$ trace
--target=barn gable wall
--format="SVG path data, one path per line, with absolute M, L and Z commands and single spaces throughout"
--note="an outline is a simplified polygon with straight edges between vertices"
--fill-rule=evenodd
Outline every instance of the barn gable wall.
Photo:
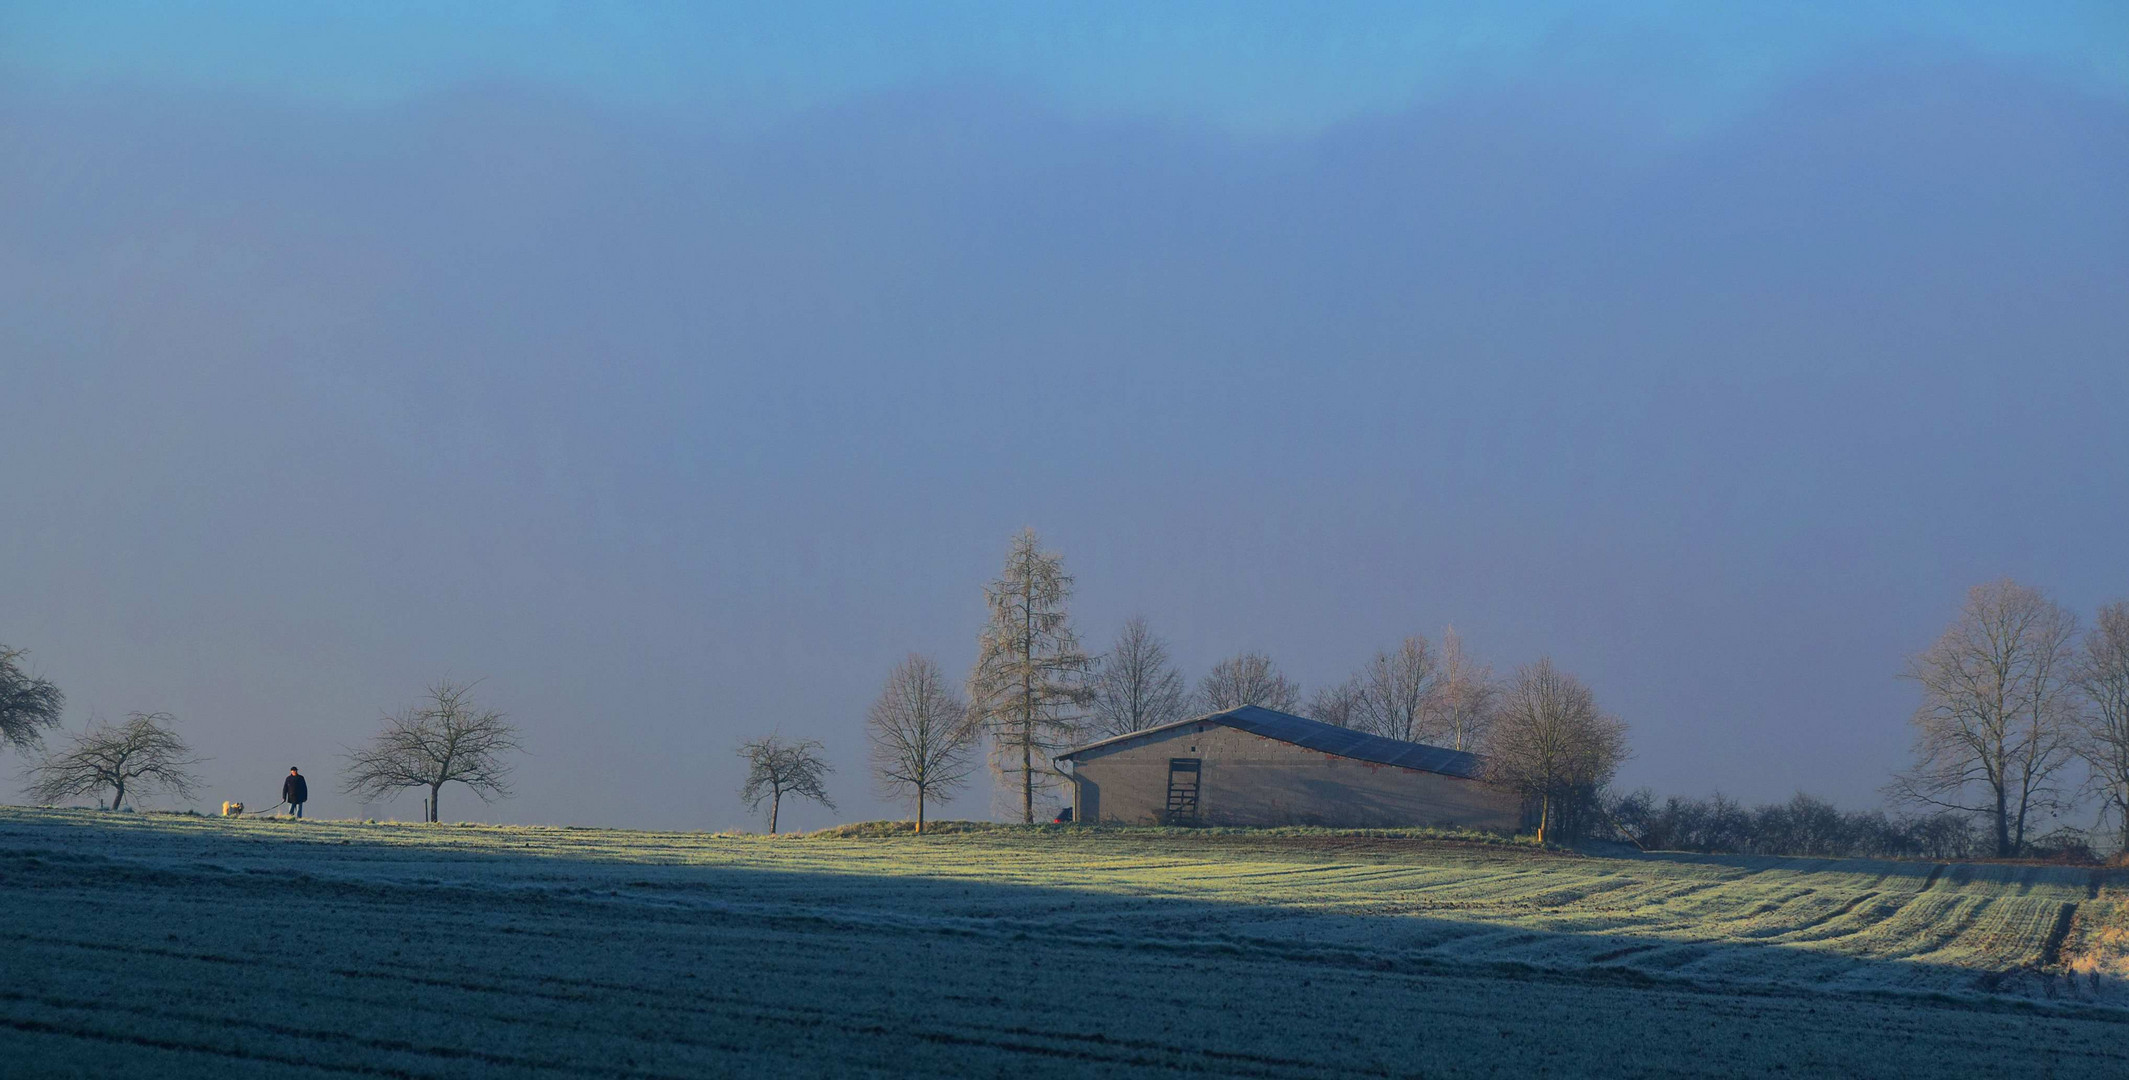
M 1151 734 L 1128 743 L 1087 752 L 1073 763 L 1078 785 L 1075 817 L 1086 822 L 1156 824 L 1164 820 L 1171 757 L 1200 759 L 1200 825 L 1372 827 L 1453 826 L 1512 832 L 1521 824 L 1521 802 L 1511 793 L 1475 780 L 1342 758 L 1213 723 L 1203 723 Z

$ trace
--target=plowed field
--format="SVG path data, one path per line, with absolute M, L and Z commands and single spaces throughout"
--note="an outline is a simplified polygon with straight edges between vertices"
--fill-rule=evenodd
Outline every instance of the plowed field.
M 2129 878 L 2056 868 L 1673 856 L 1602 857 L 1407 839 L 1035 830 L 871 839 L 728 837 L 612 831 L 197 819 L 0 808 L 0 1072 L 10 1076 L 1036 1076 L 1201 1074 L 1255 1076 L 2129 1076 Z

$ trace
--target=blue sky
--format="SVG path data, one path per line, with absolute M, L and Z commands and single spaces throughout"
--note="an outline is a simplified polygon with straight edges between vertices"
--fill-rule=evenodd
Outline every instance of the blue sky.
M 1336 682 L 1406 634 L 1457 631 L 1500 671 L 1543 655 L 1584 676 L 1635 732 L 1625 785 L 1776 800 L 1801 789 L 1863 807 L 1906 754 L 1913 691 L 1896 676 L 1976 583 L 2012 575 L 2085 612 L 2128 595 L 2129 437 L 2129 67 L 2120 5 L 1600 5 L 1162 6 L 848 5 L 678 6 L 11 4 L 0 19 L 0 501 L 0 634 L 70 693 L 69 725 L 144 708 L 175 712 L 208 757 L 211 796 L 258 801 L 292 761 L 329 780 L 339 750 L 438 676 L 470 678 L 528 729 L 521 798 L 480 811 L 501 820 L 700 827 L 741 825 L 735 742 L 773 728 L 829 744 L 845 817 L 890 814 L 864 781 L 862 712 L 891 666 L 914 649 L 962 673 L 1007 539 L 1034 525 L 1078 574 L 1081 633 L 1098 649 L 1134 614 L 1170 641 L 1189 678 L 1242 649 L 1263 649 L 1308 689 Z M 342 799 L 322 780 L 319 813 L 414 812 Z
M 741 122 L 914 83 L 991 82 L 1031 93 L 1064 112 L 1208 122 L 1243 131 L 1304 131 L 1480 86 L 1553 79 L 1623 85 L 1678 122 L 1708 123 L 1819 67 L 1892 43 L 2022 65 L 2109 95 L 2129 95 L 2129 15 L 2119 3 L 1843 2 L 1728 3 L 1535 1 L 1507 5 L 1466 0 L 1452 3 L 788 3 L 745 5 L 685 3 L 25 3 L 11 6 L 2 55 L 21 72 L 78 83 L 119 82 L 258 91 L 323 102 L 373 104 L 490 80 L 537 85 L 606 102 L 706 113 Z

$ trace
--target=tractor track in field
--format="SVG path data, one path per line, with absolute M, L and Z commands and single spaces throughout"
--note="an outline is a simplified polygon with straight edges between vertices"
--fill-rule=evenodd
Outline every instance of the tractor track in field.
M 1316 1076 L 1388 1076 L 1388 1070 L 1327 1067 L 1307 1060 L 1227 1052 L 1174 1044 L 1026 1028 L 1001 1028 L 975 1034 L 944 1028 L 914 1028 L 875 1021 L 800 1020 L 766 1011 L 741 1014 L 717 1012 L 718 1019 L 838 1030 L 854 1036 L 894 1036 L 928 1044 L 994 1050 L 1088 1064 L 1125 1065 L 1181 1072 L 1205 1072 L 1204 1062 L 1217 1062 L 1223 1075 L 1263 1077 Z M 339 1030 L 252 1021 L 173 1009 L 114 1004 L 96 999 L 54 999 L 0 991 L 0 1002 L 24 1002 L 99 1016 L 112 1014 L 163 1021 L 182 1021 L 217 1030 L 245 1030 L 301 1042 L 460 1063 L 467 1062 L 584 1076 L 625 1078 L 629 1080 L 683 1080 L 700 1074 L 602 1066 L 562 1059 L 491 1053 L 459 1047 L 361 1036 Z M 271 1055 L 203 1042 L 130 1036 L 92 1026 L 0 1017 L 0 1025 L 20 1030 L 102 1041 L 132 1042 L 152 1047 L 357 1074 L 414 1077 L 436 1075 L 382 1067 L 319 1062 L 314 1055 Z M 655 1037 L 659 1044 L 736 1054 L 751 1054 L 755 1048 L 736 1042 L 703 1040 L 667 1033 Z M 566 1025 L 495 1016 L 509 1027 L 540 1027 L 556 1031 L 577 1030 Z M 1053 1046 L 1038 1040 L 1082 1045 Z
M 621 1004 L 638 1013 L 663 1014 L 695 1019 L 783 1025 L 812 1029 L 830 1027 L 870 1034 L 895 1033 L 921 1042 L 1002 1049 L 1051 1057 L 1192 1069 L 1175 1063 L 1198 1058 L 1225 1063 L 1221 1071 L 1236 1075 L 1282 1076 L 1289 1073 L 1243 1070 L 1236 1066 L 1279 1067 L 1322 1073 L 1320 1065 L 1303 1060 L 1020 1025 L 1001 1026 L 966 1023 L 911 1028 L 906 1017 L 883 1016 L 856 1020 L 840 1019 L 836 1008 L 766 1003 L 746 994 L 690 989 L 691 1003 L 671 1000 L 665 993 L 626 983 L 534 973 L 509 981 L 469 971 L 424 976 L 336 967 L 325 972 L 335 978 L 396 988 L 418 986 L 508 999 L 527 998 L 562 1004 Z M 330 1030 L 220 1019 L 214 1015 L 143 1006 L 114 1006 L 100 999 L 57 999 L 0 991 L 0 1002 L 31 1002 L 55 1008 L 124 1012 L 132 1015 L 238 1027 L 315 1041 L 356 1043 L 373 1050 L 455 1056 L 405 1041 L 368 1039 Z M 118 954 L 164 957 L 301 974 L 301 964 L 272 964 L 148 947 L 107 947 L 54 939 L 31 939 L 43 944 L 91 949 Z M 580 1072 L 585 1075 L 658 1076 L 644 1071 L 590 1069 L 531 1059 L 487 1055 L 483 1062 Z M 514 1018 L 508 1011 L 476 1014 L 512 1026 L 565 1030 L 563 1025 Z M 737 1052 L 746 1048 L 667 1035 L 659 1041 Z M 1094 1048 L 1078 1050 L 1028 1043 L 1031 1038 Z M 1382 1075 L 1379 1071 L 1342 1069 L 1338 1075 Z M 348 997 L 349 1004 L 374 1005 L 381 999 Z M 1168 1063 L 1143 1056 L 1148 1053 L 1166 1054 Z M 1122 1059 L 1120 1050 L 1137 1055 Z
M 1373 1077 L 1411 1072 L 1421 1055 L 1472 1052 L 1469 1068 L 1557 1069 L 1563 1061 L 1514 1056 L 1543 1044 L 1544 1000 L 1578 1015 L 1609 1014 L 1624 1039 L 1652 1014 L 1669 1040 L 1635 1037 L 1575 1072 L 1627 1072 L 1646 1055 L 1697 1045 L 1660 1071 L 1712 1071 L 1778 1028 L 1782 1052 L 1879 1076 L 1912 1075 L 1924 1049 L 1987 1025 L 2004 1056 L 1965 1054 L 1943 1075 L 1975 1075 L 2046 1061 L 2060 1076 L 2121 1075 L 2129 1002 L 2105 982 L 2059 974 L 2074 938 L 2077 963 L 2105 944 L 2079 920 L 2109 879 L 2098 873 L 1806 860 L 1554 855 L 1483 845 L 1251 843 L 1252 838 L 1053 833 L 1039 844 L 984 833 L 919 841 L 714 838 L 581 832 L 124 820 L 0 810 L 0 1037 L 46 1054 L 188 1054 L 198 1067 L 371 1076 L 542 1075 L 658 1079 L 717 1071 L 776 1075 L 883 1072 Z M 1054 1001 L 1039 989 L 1062 977 L 1096 997 Z M 1297 1037 L 1317 1027 L 1338 1034 L 1317 1046 Z
M 627 904 L 637 918 L 682 922 L 705 918 L 923 933 L 1014 935 L 1049 929 L 1056 941 L 1054 920 L 961 916 L 913 918 L 844 907 L 798 907 L 695 897 L 661 916 L 622 890 L 681 895 L 702 891 L 700 884 L 629 880 L 608 888 L 484 887 L 477 883 L 428 878 L 356 882 L 319 874 L 276 886 L 282 896 L 293 886 L 345 897 L 351 889 L 404 902 L 415 896 L 498 899 L 544 909 Z M 1615 875 L 1599 881 L 1597 890 L 1551 888 L 1527 873 L 1480 874 L 1465 884 L 1495 895 L 1485 899 L 1444 900 L 1369 906 L 1362 916 L 1450 913 L 1461 917 L 1569 911 L 1594 899 L 1639 887 L 1635 879 Z M 1299 947 L 1281 938 L 1231 934 L 1148 939 L 1099 934 L 1069 934 L 1072 945 L 1145 949 L 1246 951 L 1287 961 L 1371 966 L 1380 960 L 1362 951 L 1342 960 L 1318 946 Z M 1868 924 L 1812 939 L 1799 934 L 1851 913 L 1870 898 L 1867 894 L 1790 925 L 1760 925 L 1761 917 L 1777 912 L 1814 890 L 1791 886 L 1730 916 L 1725 921 L 1747 927 L 1730 935 L 1737 944 L 1702 937 L 1687 955 L 1698 957 L 1706 949 L 1744 946 L 1754 939 L 1832 940 L 1869 931 Z M 150 880 L 192 890 L 208 884 L 249 892 L 259 875 L 216 868 L 183 873 L 163 867 Z M 1480 922 L 1426 948 L 1436 957 L 1453 961 L 1466 951 L 1474 937 L 1527 945 L 1539 939 Z M 1985 899 L 1960 911 L 1952 924 L 1937 923 L 1930 935 L 1910 946 L 1918 956 L 1942 950 L 1968 933 L 1994 901 Z M 138 883 L 141 876 L 116 862 L 94 857 L 73 864 L 93 877 L 109 874 Z M 1502 893 L 1493 887 L 1520 878 L 1533 887 Z M 1876 921 L 1880 924 L 1923 893 L 1917 891 Z M 1273 923 L 1306 921 L 1306 912 L 1281 914 Z M 1670 953 L 1658 970 L 1680 966 L 1681 954 Z M 1455 882 L 1431 884 L 1423 893 L 1451 889 Z M 1735 878 L 1709 887 L 1735 887 Z
M 2063 902 L 2048 935 L 2043 944 L 2037 964 L 2042 969 L 2053 968 L 2059 964 L 2061 948 L 2067 938 L 2079 907 L 2076 902 Z
M 235 1061 L 248 1061 L 337 1074 L 392 1077 L 401 1080 L 428 1080 L 428 1075 L 366 1064 L 321 1063 L 294 1055 L 241 1051 L 200 1043 L 37 1021 L 0 1017 L 0 1026 L 20 1033 L 58 1036 L 75 1040 L 193 1054 Z
M 1674 972 L 1739 946 L 1721 939 L 1699 938 L 1640 943 L 1567 964 L 1499 959 L 1467 949 L 1472 942 L 1485 939 L 1494 949 L 1537 943 L 1543 935 L 1474 925 L 1448 939 L 1413 950 L 1354 950 L 1240 936 L 1148 939 L 1109 935 L 1052 937 L 1053 948 L 1211 958 L 1229 963 L 1284 965 L 1444 978 L 1540 980 L 1567 985 L 1608 985 L 1629 974 L 1638 984 L 1692 994 L 1742 994 L 1785 996 L 1807 991 L 1777 979 L 1711 978 Z M 629 983 L 529 972 L 514 982 L 499 982 L 474 970 L 423 976 L 335 967 L 335 977 L 569 1002 L 591 1002 L 628 994 L 642 1010 L 719 1017 L 730 1012 L 656 1000 L 654 993 Z M 129 956 L 134 955 L 297 974 L 305 965 L 257 957 L 192 952 L 159 946 L 89 942 L 15 932 L 0 934 L 0 940 Z M 912 930 L 869 920 L 849 921 L 813 913 L 719 912 L 748 926 L 813 926 L 900 936 Z M 696 999 L 760 1009 L 760 1003 L 749 997 L 688 990 Z M 1014 932 L 984 934 L 959 927 L 916 928 L 953 939 L 977 935 L 1010 938 Z M 1885 996 L 1884 987 L 1834 990 L 1836 996 Z M 1622 967 L 1615 962 L 1630 955 L 1640 962 Z M 795 1007 L 779 1006 L 784 1012 L 819 1013 Z M 572 937 L 566 926 L 550 936 Z M 1071 1033 L 1050 1033 L 1053 1038 L 1070 1039 Z M 1968 1006 L 1989 1007 L 1987 1002 L 1962 1002 Z M 537 990 L 520 982 L 558 989 Z M 1914 995 L 1895 991 L 1896 999 Z M 2129 1011 L 2117 1018 L 2129 1023 Z M 1811 987 L 1814 996 L 1828 991 Z

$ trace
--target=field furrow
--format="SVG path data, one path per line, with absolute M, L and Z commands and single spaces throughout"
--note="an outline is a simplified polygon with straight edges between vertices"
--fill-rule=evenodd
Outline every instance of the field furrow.
M 1514 845 L 1306 835 L 1256 837 L 1149 830 L 1009 830 L 884 839 L 768 838 L 569 830 L 238 821 L 0 809 L 0 1054 L 47 1074 L 637 1077 L 1206 1073 L 1271 1077 L 1524 1074 L 1555 1068 L 1568 1051 L 1588 1075 L 1999 1075 L 2008 1064 L 2067 1076 L 2129 1075 L 2125 882 L 2048 868 L 1654 856 L 1604 859 Z

